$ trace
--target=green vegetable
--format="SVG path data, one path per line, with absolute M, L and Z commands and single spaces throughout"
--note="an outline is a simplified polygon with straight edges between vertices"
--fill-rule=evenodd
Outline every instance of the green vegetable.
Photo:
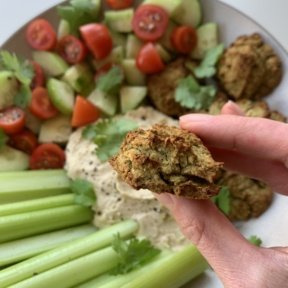
M 0 129 L 0 149 L 4 147 L 6 144 L 9 138 L 8 137 L 2 129 Z
M 70 193 L 70 182 L 64 170 L 43 170 L 41 171 L 30 171 L 10 172 L 6 172 L 0 173 L 0 204 L 8 203 L 45 197 L 59 195 L 66 193 Z
M 100 9 L 100 0 L 71 0 L 70 5 L 57 7 L 57 11 L 59 15 L 62 19 L 66 20 L 70 27 L 71 34 L 78 36 L 79 32 L 78 30 L 80 26 L 90 23 L 96 22 L 99 15 Z
M 4 51 L 0 51 L 0 70 L 7 70 L 13 72 L 15 76 L 20 83 L 20 89 L 15 99 L 15 105 L 24 108 L 29 104 L 31 97 L 31 92 L 30 85 L 32 80 L 34 76 L 34 72 L 32 64 L 28 60 L 23 61 L 16 56 L 16 54 L 8 52 L 3 50 Z
M 261 246 L 263 242 L 262 239 L 255 235 L 252 236 L 247 240 L 252 244 L 259 247 Z
M 217 206 L 225 215 L 229 215 L 230 210 L 231 208 L 230 203 L 231 205 L 230 192 L 228 187 L 222 187 L 222 188 L 219 193 L 219 194 L 213 197 L 212 200 Z
M 0 243 L 23 238 L 26 237 L 52 231 L 63 228 L 68 228 L 73 226 L 82 224 L 87 223 L 92 220 L 93 215 L 92 211 L 88 208 L 77 205 L 71 205 L 67 206 L 35 211 L 13 215 L 4 216 L 0 218 Z
M 160 250 L 153 247 L 149 240 L 145 239 L 141 240 L 134 238 L 127 242 L 122 240 L 119 235 L 116 235 L 112 243 L 112 247 L 118 255 L 118 264 L 112 272 L 112 274 L 116 275 L 121 274 L 125 274 L 133 270 L 142 266 L 148 262 L 160 253 Z
M 99 159 L 104 162 L 117 153 L 127 133 L 132 130 L 137 128 L 137 124 L 130 120 L 122 118 L 123 119 L 104 119 L 100 121 L 93 125 L 89 126 L 83 130 L 83 137 L 89 139 L 93 140 L 97 146 L 96 153 Z
M 71 182 L 71 189 L 72 191 L 75 195 L 75 203 L 88 207 L 90 207 L 94 205 L 96 200 L 96 197 L 93 186 L 91 183 L 86 180 L 77 179 Z
M 5 288 L 12 284 L 14 284 L 38 274 L 88 254 L 108 246 L 113 240 L 114 235 L 118 233 L 124 238 L 131 236 L 138 229 L 138 225 L 135 221 L 129 220 L 120 223 L 98 231 L 90 235 L 80 239 L 75 240 L 67 244 L 32 258 L 0 271 L 0 288 Z M 68 278 L 74 276 L 74 273 L 70 273 Z M 90 268 L 95 269 L 93 263 Z M 81 274 L 78 270 L 77 275 Z M 44 288 L 41 284 L 40 288 Z M 59 287 L 57 284 L 55 287 Z
M 206 53 L 204 58 L 201 63 L 199 67 L 194 68 L 194 73 L 197 78 L 209 78 L 215 75 L 216 73 L 216 67 L 215 67 L 223 53 L 225 48 L 223 44 L 219 44 L 219 45 L 213 48 L 209 49 Z
M 180 81 L 176 89 L 175 94 L 175 100 L 183 107 L 197 110 L 206 109 L 210 106 L 214 99 L 217 91 L 214 86 L 200 86 L 199 84 L 192 75 L 190 75 Z
M 96 229 L 93 225 L 84 225 L 53 232 L 47 233 L 6 243 L 0 244 L 0 267 L 10 265 L 24 260 L 33 257 L 42 253 L 60 246 L 76 239 L 84 237 L 93 233 L 95 233 Z
M 106 73 L 97 80 L 96 85 L 97 89 L 105 93 L 110 94 L 117 94 L 124 79 L 124 75 L 122 70 L 119 66 L 115 66 Z

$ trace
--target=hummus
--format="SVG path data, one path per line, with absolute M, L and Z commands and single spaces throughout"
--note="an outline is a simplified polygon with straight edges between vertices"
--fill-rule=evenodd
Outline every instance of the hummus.
M 138 236 L 143 236 L 150 240 L 154 245 L 162 249 L 168 248 L 176 250 L 189 242 L 184 237 L 167 209 L 160 204 L 149 190 L 135 190 L 121 180 L 117 174 L 112 168 L 108 162 L 101 163 L 95 153 L 96 146 L 92 141 L 82 138 L 82 129 L 79 129 L 71 135 L 66 151 L 66 168 L 69 177 L 73 179 L 78 178 L 85 179 L 93 184 L 97 199 L 94 208 L 95 212 L 94 223 L 99 228 L 105 227 L 125 219 L 135 219 L 139 224 L 140 228 L 138 232 Z M 176 121 L 149 107 L 142 107 L 137 110 L 130 111 L 124 116 L 116 116 L 123 117 L 136 121 L 140 127 L 145 128 L 157 123 L 161 123 L 171 125 L 178 125 Z

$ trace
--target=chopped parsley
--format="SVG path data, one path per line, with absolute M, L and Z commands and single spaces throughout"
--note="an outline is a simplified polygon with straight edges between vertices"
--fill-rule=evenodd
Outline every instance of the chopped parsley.
M 136 238 L 132 238 L 131 240 L 125 241 L 120 238 L 118 233 L 114 238 L 112 243 L 112 247 L 117 254 L 119 259 L 118 265 L 113 269 L 112 274 L 114 275 L 125 274 L 144 265 L 149 261 L 159 254 L 162 251 L 152 246 L 149 240 L 140 240 Z
M 85 180 L 79 179 L 77 179 L 71 182 L 71 189 L 72 191 L 75 195 L 75 203 L 79 204 L 86 207 L 90 207 L 94 205 L 96 200 L 96 198 L 93 186 L 91 183 Z
M 84 129 L 82 134 L 84 138 L 88 139 L 93 140 L 96 145 L 97 145 L 96 152 L 97 157 L 103 162 L 106 161 L 113 156 L 118 153 L 120 147 L 127 133 L 132 130 L 136 129 L 138 125 L 134 121 L 127 119 L 123 118 L 121 119 L 104 119 L 100 120 L 95 124 L 89 126 Z
M 262 244 L 263 243 L 261 239 L 257 236 L 253 235 L 254 236 L 251 236 L 248 240 L 250 243 L 256 246 L 260 247 Z
M 226 215 L 228 215 L 230 211 L 230 201 L 231 203 L 230 196 L 230 192 L 228 187 L 222 187 L 222 188 L 219 193 L 219 194 L 213 197 L 212 200 L 221 211 Z
M 0 129 L 0 149 L 2 149 L 6 144 L 8 140 L 8 137 L 2 129 Z
M 212 103 L 215 97 L 217 91 L 215 87 L 210 85 L 208 86 L 200 86 L 194 77 L 191 75 L 180 81 L 176 89 L 175 94 L 175 100 L 183 107 L 191 109 L 194 109 L 198 111 L 202 109 L 208 109 Z

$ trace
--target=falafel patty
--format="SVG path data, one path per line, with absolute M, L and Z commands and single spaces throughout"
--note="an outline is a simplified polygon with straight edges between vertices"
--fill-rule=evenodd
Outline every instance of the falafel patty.
M 148 189 L 156 193 L 164 193 L 164 192 L 196 199 L 208 199 L 219 192 L 219 187 L 214 184 L 214 180 L 221 169 L 222 163 L 215 162 L 208 150 L 197 136 L 189 132 L 176 127 L 157 124 L 146 130 L 142 129 L 138 129 L 127 134 L 125 139 L 118 154 L 110 160 L 110 164 L 119 174 L 123 180 L 135 189 Z

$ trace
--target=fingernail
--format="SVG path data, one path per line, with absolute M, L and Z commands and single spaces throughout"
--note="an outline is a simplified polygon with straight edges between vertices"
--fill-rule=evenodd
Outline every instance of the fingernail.
M 223 108 L 221 110 L 221 114 L 226 114 L 233 115 L 244 116 L 245 114 L 243 110 L 241 109 L 239 105 L 238 105 L 234 102 L 230 100 L 223 106 Z
M 160 194 L 155 194 L 155 197 L 165 206 L 169 209 L 171 209 L 174 205 L 174 201 L 173 196 L 167 193 L 164 193 Z
M 202 114 L 190 114 L 182 116 L 179 118 L 181 123 L 190 122 L 202 122 L 211 120 L 214 116 L 210 115 Z

